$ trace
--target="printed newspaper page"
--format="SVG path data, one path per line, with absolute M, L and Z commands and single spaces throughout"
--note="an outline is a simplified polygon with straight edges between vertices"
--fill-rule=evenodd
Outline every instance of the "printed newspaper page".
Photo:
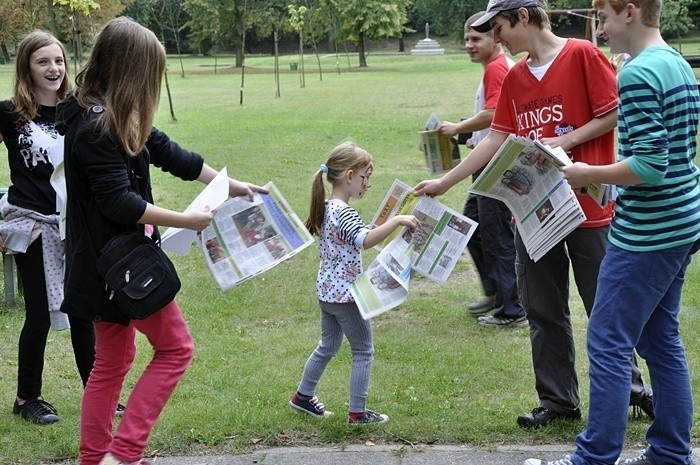
M 247 198 L 231 198 L 217 208 L 212 224 L 199 234 L 199 243 L 202 253 L 209 268 L 221 289 L 226 290 L 277 265 L 312 244 L 315 241 L 302 222 L 289 206 L 275 185 L 271 182 L 265 186 L 270 194 L 255 194 L 253 203 Z
M 462 254 L 477 225 L 474 221 L 441 204 L 435 199 L 425 196 L 415 197 L 411 187 L 395 179 L 369 227 L 377 227 L 396 215 L 414 214 L 420 222 L 420 227 L 413 232 L 404 227 L 398 229 L 377 247 L 381 252 L 352 286 L 351 291 L 364 318 L 370 318 L 402 303 L 407 297 L 409 280 L 411 272 L 416 272 L 440 284 L 445 283 Z
M 542 162 L 542 151 L 529 139 L 510 135 L 471 187 L 472 192 L 501 200 L 507 205 L 515 218 L 518 231 L 532 259 L 537 261 L 555 244 L 584 221 L 585 216 L 573 191 L 556 165 L 548 157 L 546 162 Z
M 189 212 L 195 210 L 200 210 L 207 207 L 214 211 L 229 198 L 229 178 L 227 174 L 227 169 L 225 166 L 202 190 L 199 194 L 183 212 Z M 189 229 L 169 227 L 161 236 L 161 247 L 165 250 L 184 256 L 188 254 L 193 244 L 197 239 L 197 232 Z
M 611 200 L 615 200 L 616 192 L 614 186 L 609 184 L 599 183 L 593 183 L 580 190 L 584 193 L 587 194 L 594 199 L 600 208 L 605 208 Z M 574 164 L 564 150 L 560 147 L 553 148 L 538 141 L 532 141 L 542 152 L 544 156 L 548 158 L 554 163 L 559 166 L 568 166 Z
M 393 244 L 383 249 L 370 265 L 351 286 L 351 293 L 364 319 L 369 319 L 399 305 L 405 301 L 408 295 L 408 286 L 411 270 L 411 260 L 399 246 L 394 247 Z

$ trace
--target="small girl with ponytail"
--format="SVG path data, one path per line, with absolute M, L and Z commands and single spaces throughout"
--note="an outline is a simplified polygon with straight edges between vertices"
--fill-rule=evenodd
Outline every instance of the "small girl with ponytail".
M 319 237 L 320 262 L 316 286 L 316 292 L 321 312 L 321 339 L 307 361 L 299 387 L 289 403 L 293 409 L 320 418 L 332 415 L 315 395 L 316 386 L 330 360 L 339 351 L 344 334 L 350 343 L 352 358 L 350 384 L 349 423 L 355 425 L 387 422 L 389 417 L 366 408 L 366 400 L 374 353 L 372 333 L 369 321 L 363 319 L 350 291 L 350 286 L 362 272 L 361 250 L 370 248 L 381 242 L 399 226 L 405 226 L 414 231 L 419 226 L 419 222 L 414 215 L 397 215 L 380 226 L 370 230 L 363 222 L 356 210 L 347 204 L 351 198 L 361 198 L 371 185 L 370 178 L 373 171 L 373 161 L 371 155 L 353 142 L 343 142 L 332 151 L 326 163 L 321 165 L 313 180 L 310 211 L 305 224 L 311 233 Z M 331 185 L 331 196 L 327 200 L 323 178 L 324 174 Z

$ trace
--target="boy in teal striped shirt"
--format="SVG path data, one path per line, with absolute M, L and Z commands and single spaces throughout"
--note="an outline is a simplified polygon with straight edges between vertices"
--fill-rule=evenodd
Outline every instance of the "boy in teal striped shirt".
M 647 362 L 652 383 L 655 418 L 647 432 L 648 448 L 638 457 L 619 461 L 626 465 L 690 464 L 692 449 L 690 440 L 693 412 L 690 378 L 684 349 L 680 336 L 678 316 L 685 272 L 693 254 L 700 248 L 700 172 L 695 163 L 700 101 L 695 77 L 688 63 L 662 40 L 659 28 L 661 0 L 593 0 L 599 19 L 598 36 L 610 42 L 610 53 L 628 53 L 631 57 L 618 75 L 618 162 L 611 165 L 591 166 L 581 162 L 562 169 L 565 177 L 575 189 L 593 183 L 617 184 L 619 194 L 605 257 L 601 265 L 594 307 L 588 325 L 587 346 L 590 363 L 590 407 L 587 427 L 575 440 L 576 452 L 552 463 L 533 458 L 525 461 L 525 465 L 592 465 L 616 463 L 623 448 L 627 423 L 628 390 L 625 383 L 630 377 L 630 358 L 634 347 Z

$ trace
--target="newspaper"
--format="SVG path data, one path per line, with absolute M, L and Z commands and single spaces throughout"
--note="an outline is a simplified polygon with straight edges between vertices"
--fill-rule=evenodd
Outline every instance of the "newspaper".
M 434 112 L 429 117 L 425 126 L 425 130 L 419 131 L 420 141 L 419 149 L 424 153 L 426 165 L 432 173 L 438 173 L 450 170 L 460 162 L 460 155 L 457 140 L 441 134 L 437 129 L 441 122 Z
M 226 167 L 224 167 L 204 188 L 200 194 L 196 197 L 183 212 L 190 212 L 194 210 L 200 210 L 207 207 L 214 210 L 226 201 L 229 197 L 229 180 Z M 189 229 L 170 227 L 161 236 L 161 246 L 163 249 L 183 256 L 188 254 L 193 244 L 197 238 L 197 232 Z
M 208 267 L 222 290 L 226 290 L 281 263 L 312 244 L 315 241 L 302 222 L 290 207 L 275 185 L 271 182 L 263 186 L 268 190 L 268 194 L 255 194 L 253 202 L 246 198 L 237 197 L 229 199 L 217 209 L 212 224 L 199 234 L 199 245 Z
M 585 221 L 585 215 L 572 189 L 558 169 L 559 163 L 552 160 L 551 152 L 531 139 L 510 135 L 470 188 L 471 192 L 501 200 L 507 205 L 516 220 L 516 226 L 530 257 L 536 261 L 546 254 L 554 245 Z
M 614 185 L 599 183 L 593 183 L 581 189 L 583 193 L 587 194 L 594 199 L 600 208 L 605 208 L 611 200 L 615 200 L 616 192 Z M 561 147 L 553 148 L 536 140 L 532 142 L 541 150 L 543 155 L 549 159 L 558 166 L 568 166 L 573 164 L 570 158 Z
M 414 214 L 420 222 L 420 227 L 412 232 L 406 227 L 398 228 L 376 247 L 380 252 L 370 265 L 351 286 L 351 292 L 364 319 L 368 319 L 382 313 L 403 303 L 407 297 L 411 273 L 416 272 L 438 283 L 445 283 L 462 254 L 477 225 L 474 221 L 441 204 L 434 199 L 426 196 L 415 197 L 411 187 L 399 181 L 395 180 L 372 221 L 370 227 L 380 226 L 395 215 Z

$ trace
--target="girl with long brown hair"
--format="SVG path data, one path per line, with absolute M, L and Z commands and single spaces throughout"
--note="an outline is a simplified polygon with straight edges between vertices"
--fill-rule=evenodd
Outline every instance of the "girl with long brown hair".
M 182 148 L 153 126 L 166 59 L 165 50 L 152 32 L 127 18 L 117 18 L 107 23 L 97 36 L 91 56 L 77 77 L 75 93 L 58 105 L 57 126 L 65 135 L 66 179 L 68 193 L 66 289 L 62 312 L 93 320 L 96 334 L 95 363 L 83 397 L 79 456 L 81 465 L 147 464 L 144 454 L 152 428 L 192 359 L 194 344 L 176 299 L 146 319 L 132 320 L 122 315 L 111 301 L 96 270 L 96 255 L 108 240 L 121 233 L 139 229 L 159 243 L 158 225 L 201 231 L 210 224 L 214 213 L 206 209 L 182 213 L 153 205 L 149 169 L 151 164 L 183 180 L 197 180 L 208 184 L 217 172 L 203 162 L 202 156 Z M 135 339 L 136 331 L 143 333 L 153 348 L 153 357 L 131 392 L 123 418 L 113 435 L 114 411 L 125 377 L 130 369 L 136 353 Z M 252 197 L 254 192 L 265 192 L 260 186 L 229 179 L 229 195 Z

